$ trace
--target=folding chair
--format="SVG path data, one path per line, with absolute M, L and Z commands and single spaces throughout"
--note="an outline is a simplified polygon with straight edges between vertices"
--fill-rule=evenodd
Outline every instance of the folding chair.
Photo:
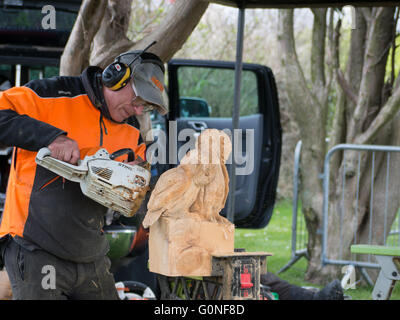
M 375 245 L 351 245 L 351 252 L 357 254 L 371 254 L 375 256 L 381 269 L 374 287 L 372 294 L 372 298 L 375 300 L 386 300 L 390 299 L 391 294 L 397 280 L 400 280 L 400 247 L 391 247 Z

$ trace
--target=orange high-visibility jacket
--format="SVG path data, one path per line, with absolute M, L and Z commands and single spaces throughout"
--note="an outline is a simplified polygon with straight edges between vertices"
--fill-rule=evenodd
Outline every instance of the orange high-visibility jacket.
M 110 154 L 122 148 L 131 148 L 137 156 L 145 159 L 145 144 L 141 142 L 139 129 L 126 123 L 118 123 L 111 120 L 103 96 L 99 79 L 102 69 L 95 67 L 88 67 L 80 77 L 56 77 L 49 79 L 35 80 L 22 87 L 15 87 L 0 93 L 0 142 L 14 147 L 11 167 L 6 195 L 6 200 L 0 227 L 0 237 L 10 234 L 16 239 L 22 239 L 61 258 L 78 262 L 89 262 L 105 255 L 109 248 L 102 230 L 106 208 L 83 195 L 79 184 L 62 178 L 35 163 L 35 158 L 38 150 L 50 144 L 57 136 L 64 134 L 77 141 L 80 149 L 92 149 L 105 148 Z

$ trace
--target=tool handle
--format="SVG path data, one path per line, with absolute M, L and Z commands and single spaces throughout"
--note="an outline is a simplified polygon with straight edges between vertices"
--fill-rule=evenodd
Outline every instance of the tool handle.
M 87 165 L 85 164 L 80 165 L 76 166 L 51 157 L 51 153 L 50 149 L 46 148 L 41 148 L 38 152 L 35 160 L 37 164 L 71 181 L 77 182 L 81 182 L 84 178 L 87 172 Z
M 133 150 L 129 148 L 124 148 L 119 150 L 118 150 L 114 152 L 110 155 L 110 159 L 113 160 L 122 155 L 127 154 L 128 154 L 128 162 L 131 162 L 135 160 L 135 154 Z

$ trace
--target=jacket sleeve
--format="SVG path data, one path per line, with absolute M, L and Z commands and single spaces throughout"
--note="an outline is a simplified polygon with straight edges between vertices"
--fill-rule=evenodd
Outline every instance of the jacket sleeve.
M 144 142 L 139 144 L 138 143 L 137 149 L 136 147 L 135 153 L 136 159 L 139 155 L 143 160 L 147 160 L 146 157 L 146 146 Z
M 44 112 L 36 101 L 33 92 L 29 89 L 25 87 L 16 87 L 0 93 L 0 142 L 9 146 L 13 146 L 31 151 L 36 151 L 43 147 L 47 146 L 57 137 L 62 134 L 66 134 L 66 132 L 46 123 L 47 122 L 41 121 Z

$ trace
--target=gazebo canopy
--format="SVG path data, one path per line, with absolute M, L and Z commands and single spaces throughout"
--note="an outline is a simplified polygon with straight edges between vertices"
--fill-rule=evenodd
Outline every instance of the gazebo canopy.
M 210 0 L 209 2 L 240 8 L 284 8 L 307 7 L 340 7 L 348 5 L 357 6 L 377 6 L 375 7 L 384 6 L 394 6 L 399 5 L 399 1 L 387 0 L 379 1 L 357 0 L 353 1 L 337 0 L 332 1 L 322 0 L 255 0 Z

